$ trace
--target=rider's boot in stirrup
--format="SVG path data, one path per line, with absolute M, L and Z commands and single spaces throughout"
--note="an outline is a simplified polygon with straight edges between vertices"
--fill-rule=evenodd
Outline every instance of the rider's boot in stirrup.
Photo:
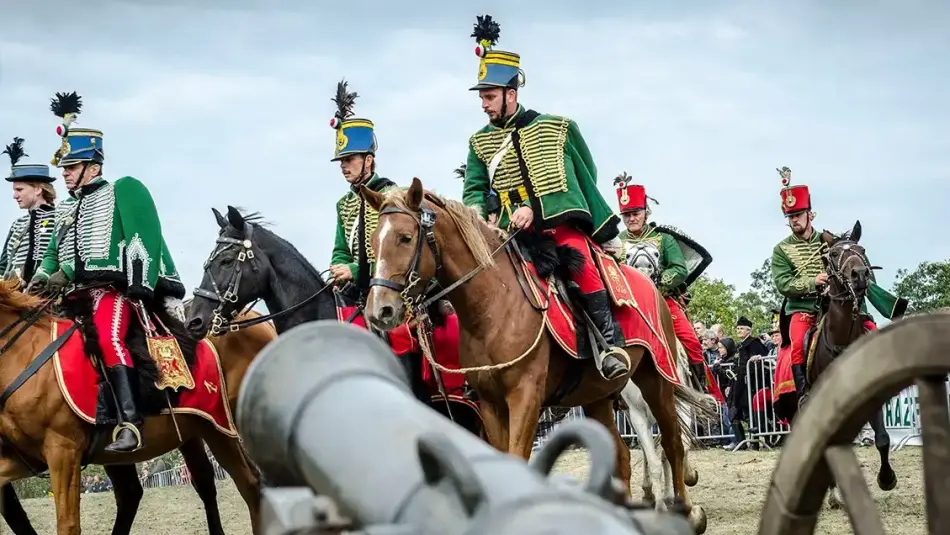
M 113 435 L 113 442 L 104 449 L 108 452 L 129 452 L 139 450 L 142 446 L 142 442 L 140 430 L 143 420 L 136 406 L 132 384 L 135 377 L 135 372 L 133 368 L 122 365 L 117 365 L 107 369 L 107 372 L 118 402 L 118 417 L 119 423 Z
M 610 298 L 606 289 L 584 295 L 584 300 L 586 311 L 592 321 L 606 341 L 607 348 L 596 357 L 603 377 L 608 380 L 612 380 L 626 373 L 630 370 L 631 363 L 629 357 L 623 347 L 625 343 L 623 332 L 614 317 L 610 305 Z
M 691 363 L 689 366 L 695 381 L 698 386 L 698 390 L 704 393 L 708 393 L 707 380 L 705 367 L 703 363 Z

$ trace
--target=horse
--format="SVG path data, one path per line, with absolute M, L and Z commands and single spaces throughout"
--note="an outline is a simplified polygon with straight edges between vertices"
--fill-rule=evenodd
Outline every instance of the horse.
M 0 433 L 4 438 L 0 455 L 0 485 L 33 475 L 48 467 L 56 511 L 58 535 L 79 534 L 80 470 L 82 464 L 129 465 L 156 457 L 190 442 L 204 441 L 221 466 L 228 472 L 248 506 L 252 526 L 257 526 L 259 505 L 259 476 L 236 437 L 225 434 L 214 424 L 198 414 L 178 412 L 174 414 L 146 412 L 142 433 L 144 447 L 129 453 L 104 453 L 102 438 L 104 431 L 96 428 L 83 418 L 73 399 L 68 400 L 58 382 L 57 374 L 61 371 L 54 356 L 34 370 L 39 361 L 34 356 L 48 349 L 54 334 L 62 332 L 64 338 L 75 323 L 55 317 L 45 309 L 49 301 L 18 291 L 17 281 L 0 281 L 0 325 L 7 325 L 2 334 L 5 344 L 4 358 L 0 360 L 0 385 L 4 390 L 5 401 L 0 418 Z M 229 352 L 226 359 L 220 359 L 220 384 L 195 385 L 222 396 L 221 387 L 227 392 L 227 404 L 221 409 L 235 411 L 242 377 L 260 348 L 246 348 L 230 339 L 221 348 Z M 60 354 L 76 336 L 80 353 L 85 349 L 79 332 L 72 331 L 59 350 Z M 183 345 L 190 341 L 179 338 Z
M 185 323 L 192 336 L 203 336 L 209 332 L 221 332 L 241 326 L 231 322 L 231 316 L 259 299 L 265 303 L 278 333 L 282 333 L 301 323 L 319 320 L 339 320 L 336 294 L 310 262 L 290 243 L 267 228 L 259 214 L 244 215 L 236 208 L 229 206 L 225 217 L 216 209 L 211 209 L 220 228 L 218 238 L 206 263 L 202 280 L 194 295 Z M 481 433 L 481 420 L 476 410 L 464 404 L 453 402 L 450 412 L 441 397 L 431 395 L 422 379 L 421 356 L 411 353 L 399 361 L 406 371 L 412 390 L 418 399 L 427 400 L 430 407 L 446 416 L 450 416 L 460 425 L 477 435 Z
M 822 231 L 821 240 L 828 248 L 822 259 L 829 280 L 820 298 L 821 310 L 813 335 L 808 337 L 813 342 L 806 344 L 806 378 L 808 386 L 813 385 L 845 349 L 866 332 L 866 323 L 870 318 L 862 314 L 860 304 L 864 301 L 871 281 L 872 269 L 863 246 L 859 245 L 861 226 L 858 220 L 850 231 L 837 236 L 827 231 Z M 885 491 L 893 490 L 898 484 L 897 476 L 889 461 L 890 439 L 885 427 L 883 408 L 879 408 L 869 423 L 874 433 L 875 446 L 880 456 L 880 467 L 877 477 L 878 488 Z M 837 508 L 843 504 L 843 498 L 837 486 L 833 484 L 828 497 L 829 506 Z M 801 403 L 807 400 L 807 391 Z
M 199 439 L 192 439 L 185 442 L 178 448 L 191 476 L 191 483 L 205 508 L 208 527 L 210 535 L 225 535 L 218 508 L 214 468 L 205 451 L 204 443 Z M 116 516 L 112 531 L 113 535 L 130 534 L 131 530 L 144 491 L 133 464 L 104 465 L 105 472 L 112 484 L 116 507 Z M 220 355 L 239 355 L 250 352 L 257 353 L 277 335 L 272 326 L 262 324 L 237 332 L 228 332 L 219 337 L 212 337 L 211 341 Z M 0 487 L 0 513 L 15 535 L 37 535 L 17 496 L 11 482 Z M 249 320 L 262 316 L 254 311 L 249 311 L 240 318 Z
M 613 406 L 632 375 L 658 419 L 664 448 L 672 466 L 675 494 L 696 532 L 705 531 L 705 511 L 691 503 L 684 481 L 683 450 L 674 399 L 678 394 L 703 407 L 707 401 L 694 391 L 664 379 L 651 358 L 643 359 L 646 349 L 638 345 L 625 348 L 632 365 L 627 373 L 609 381 L 603 378 L 590 358 L 572 358 L 548 330 L 547 322 L 555 306 L 549 286 L 546 302 L 540 304 L 528 296 L 533 288 L 528 268 L 513 237 L 486 223 L 475 209 L 425 190 L 417 177 L 409 188 L 380 194 L 363 187 L 361 193 L 371 207 L 379 212 L 379 223 L 371 238 L 377 262 L 366 306 L 369 322 L 383 331 L 395 328 L 411 314 L 418 314 L 431 286 L 440 285 L 460 318 L 460 369 L 479 396 L 488 441 L 497 449 L 529 460 L 541 410 L 545 406 L 582 407 L 586 416 L 601 423 L 612 433 L 616 446 L 615 472 L 624 485 L 622 500 L 630 495 L 630 453 L 616 427 Z M 657 303 L 659 322 L 665 340 L 676 340 L 668 307 L 651 283 L 651 300 Z M 571 258 L 570 251 L 558 250 L 557 256 Z M 536 268 L 543 252 L 534 251 Z M 642 277 L 638 272 L 627 269 L 627 276 Z M 502 248 L 509 254 L 494 257 Z
M 643 478 L 641 487 L 644 501 L 655 505 L 657 511 L 667 511 L 666 503 L 675 497 L 669 463 L 664 450 L 658 448 L 658 443 L 652 437 L 652 427 L 657 421 L 641 391 L 634 381 L 629 381 L 622 390 L 621 394 L 629 420 L 638 440 L 643 458 Z M 677 407 L 684 451 L 684 477 L 687 487 L 693 487 L 698 483 L 699 473 L 689 462 L 689 451 L 692 445 L 700 443 L 692 431 L 693 409 L 685 402 L 677 399 Z M 689 381 L 686 371 L 687 357 L 682 345 L 677 342 L 677 372 L 681 381 L 685 384 Z M 654 487 L 662 488 L 662 500 L 657 500 L 654 491 Z

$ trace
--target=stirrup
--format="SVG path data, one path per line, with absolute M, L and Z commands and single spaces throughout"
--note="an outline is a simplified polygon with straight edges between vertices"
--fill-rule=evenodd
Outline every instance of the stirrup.
M 117 441 L 119 432 L 123 429 L 127 429 L 132 432 L 136 439 L 136 447 L 124 453 L 130 453 L 138 450 L 142 448 L 142 440 L 141 433 L 135 425 L 127 422 L 122 422 L 116 426 L 113 430 L 111 438 L 113 444 Z
M 617 347 L 610 347 L 599 354 L 600 365 L 598 367 L 599 374 L 606 380 L 612 380 L 614 379 L 609 379 L 604 375 L 603 364 L 607 357 L 612 356 L 616 357 L 622 361 L 628 373 L 632 371 L 632 362 L 626 351 Z

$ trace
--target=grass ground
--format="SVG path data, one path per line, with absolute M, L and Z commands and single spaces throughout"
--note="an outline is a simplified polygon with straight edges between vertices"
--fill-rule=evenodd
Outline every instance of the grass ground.
M 760 509 L 779 452 L 744 452 L 730 453 L 711 449 L 693 452 L 691 460 L 700 472 L 700 482 L 691 492 L 693 501 L 704 506 L 709 520 L 708 533 L 712 535 L 751 535 L 757 533 Z M 880 491 L 873 482 L 878 464 L 876 449 L 858 448 L 858 455 L 888 533 L 892 535 L 916 535 L 926 533 L 926 521 L 923 497 L 920 449 L 910 447 L 892 454 L 892 462 L 899 478 L 898 488 L 888 493 Z M 191 486 L 148 490 L 145 495 L 132 532 L 136 535 L 162 533 L 170 535 L 190 535 L 207 533 L 203 509 Z M 89 494 L 82 497 L 82 531 L 84 535 L 109 534 L 115 513 L 112 494 Z M 226 532 L 235 535 L 251 535 L 246 507 L 230 481 L 219 483 L 219 502 Z M 38 533 L 55 533 L 55 519 L 52 499 L 24 500 L 24 505 Z M 825 509 L 817 533 L 824 535 L 842 535 L 852 532 L 845 513 L 841 511 L 832 511 Z M 558 463 L 555 470 L 569 472 L 582 479 L 586 473 L 587 458 L 583 452 L 568 452 Z M 642 467 L 639 451 L 633 450 L 634 496 L 639 498 Z M 0 533 L 11 533 L 4 524 Z

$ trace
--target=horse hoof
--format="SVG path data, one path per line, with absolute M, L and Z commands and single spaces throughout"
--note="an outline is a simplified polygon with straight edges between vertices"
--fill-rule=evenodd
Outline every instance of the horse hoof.
M 694 487 L 698 483 L 699 477 L 698 470 L 693 470 L 692 472 L 687 474 L 685 478 L 684 477 L 686 486 L 690 487 Z
M 702 506 L 694 505 L 691 510 L 688 516 L 688 521 L 693 530 L 696 535 L 704 534 L 707 528 L 707 516 Z
M 835 488 L 829 493 L 828 500 L 828 504 L 830 509 L 835 510 L 841 508 L 843 504 L 841 497 L 839 497 L 837 488 Z
M 896 488 L 898 481 L 895 473 L 891 473 L 889 478 L 882 478 L 880 474 L 877 479 L 879 488 L 884 491 L 890 491 Z

